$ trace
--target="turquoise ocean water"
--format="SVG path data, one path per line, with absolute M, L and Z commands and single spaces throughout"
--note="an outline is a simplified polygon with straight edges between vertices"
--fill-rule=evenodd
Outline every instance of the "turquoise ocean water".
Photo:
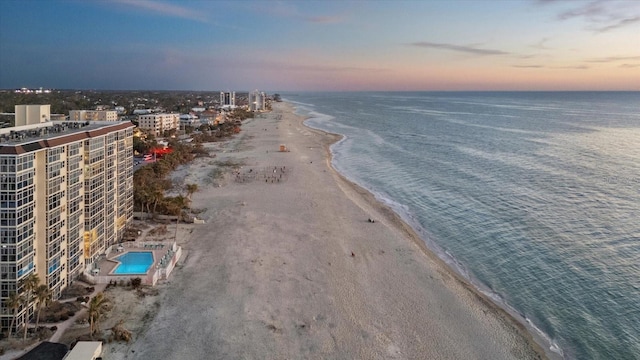
M 422 92 L 368 92 L 364 93 L 283 93 L 283 98 L 295 105 L 298 113 L 310 116 L 308 126 L 345 135 L 345 139 L 333 146 L 333 166 L 344 175 L 368 189 L 412 225 L 431 249 L 498 303 L 515 311 L 533 330 L 548 340 L 547 347 L 569 359 L 640 359 L 640 92 L 508 92 L 444 93 Z

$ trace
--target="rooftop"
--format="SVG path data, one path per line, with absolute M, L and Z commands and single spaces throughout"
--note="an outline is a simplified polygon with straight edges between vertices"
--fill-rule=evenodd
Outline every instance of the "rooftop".
M 123 129 L 135 126 L 129 122 L 99 121 L 86 121 L 82 122 L 74 121 L 50 121 L 37 124 L 6 128 L 0 129 L 0 154 L 17 154 L 36 150 L 40 148 L 55 146 L 65 143 L 103 135 L 109 132 Z

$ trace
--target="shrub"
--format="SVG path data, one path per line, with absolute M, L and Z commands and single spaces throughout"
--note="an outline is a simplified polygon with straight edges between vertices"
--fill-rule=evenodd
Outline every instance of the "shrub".
M 139 288 L 140 287 L 142 283 L 142 279 L 138 277 L 131 279 L 131 286 L 135 289 Z
M 69 319 L 69 316 L 65 314 L 64 314 L 60 316 L 60 321 L 65 321 Z

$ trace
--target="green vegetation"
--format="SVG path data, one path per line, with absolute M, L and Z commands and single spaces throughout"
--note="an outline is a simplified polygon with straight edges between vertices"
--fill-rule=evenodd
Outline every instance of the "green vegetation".
M 21 286 L 23 289 L 24 299 L 23 305 L 26 307 L 30 307 L 32 302 L 34 293 L 36 290 L 40 282 L 39 276 L 35 273 L 31 273 L 25 278 L 21 282 Z M 25 319 L 23 340 L 26 341 L 27 336 L 28 324 L 28 315 L 29 311 L 27 311 L 27 319 Z
M 203 144 L 205 142 L 219 141 L 240 132 L 240 119 L 233 122 L 228 122 L 215 126 L 204 125 L 200 127 L 200 133 L 192 135 L 193 141 L 189 143 L 183 143 L 173 139 L 169 139 L 169 145 L 172 149 L 171 153 L 165 155 L 154 164 L 143 166 L 134 173 L 134 210 L 153 214 L 174 215 L 180 216 L 182 210 L 188 207 L 193 193 L 197 191 L 197 184 L 187 184 L 184 189 L 179 189 L 179 192 L 188 194 L 185 196 L 164 196 L 165 192 L 172 190 L 175 186 L 168 178 L 169 174 L 182 164 L 190 162 L 197 156 L 209 155 Z M 148 136 L 146 140 L 138 138 L 134 142 L 134 149 L 140 153 L 145 153 L 158 144 L 154 136 Z M 232 161 L 222 162 L 216 162 L 217 166 L 237 167 L 243 165 Z M 216 169 L 210 176 L 214 180 L 221 178 L 224 173 Z M 235 116 L 239 119 L 249 114 L 244 112 L 237 112 Z
M 90 331 L 90 335 L 93 336 L 97 332 L 99 332 L 99 325 L 101 317 L 104 312 L 104 308 L 108 301 L 108 300 L 101 291 L 93 297 L 89 303 L 89 307 Z
M 35 297 L 37 304 L 38 312 L 37 310 L 36 326 L 36 330 L 39 325 L 41 312 L 43 307 L 47 305 L 52 298 L 52 293 L 48 286 L 44 284 L 37 286 L 35 293 Z
M 165 197 L 164 192 L 172 189 L 173 185 L 171 181 L 165 178 L 180 165 L 192 161 L 194 157 L 192 153 L 192 145 L 184 144 L 172 140 L 169 145 L 173 151 L 165 155 L 153 164 L 142 167 L 134 173 L 134 208 L 143 211 L 155 213 L 159 211 L 164 214 L 175 214 L 176 201 L 176 197 Z
M 10 338 L 15 322 L 17 313 L 23 302 L 23 297 L 15 292 L 11 292 L 7 300 L 6 301 L 6 305 L 7 309 L 11 310 L 12 316 L 11 322 L 8 331 L 7 338 Z

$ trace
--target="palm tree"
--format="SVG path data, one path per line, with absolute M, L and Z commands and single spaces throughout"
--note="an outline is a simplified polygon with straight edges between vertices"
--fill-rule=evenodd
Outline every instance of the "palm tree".
M 182 211 L 187 205 L 188 200 L 184 197 L 181 195 L 177 195 L 179 196 L 174 197 L 170 203 L 169 205 L 171 210 L 170 211 L 176 214 L 176 225 L 174 237 L 174 241 L 177 241 L 177 235 L 179 220 L 182 213 Z
M 24 326 L 24 333 L 23 340 L 26 341 L 28 327 L 29 317 L 29 311 L 31 307 L 32 297 L 33 293 L 38 286 L 40 279 L 36 273 L 32 272 L 32 273 L 22 280 L 22 286 L 24 294 L 25 294 L 24 299 L 24 303 L 27 308 Z
M 52 293 L 46 284 L 42 284 L 36 288 L 35 293 L 35 299 L 38 305 L 38 309 L 36 321 L 36 329 L 38 328 L 40 316 L 42 308 L 48 304 L 52 297 Z
M 156 208 L 159 202 L 161 202 L 164 198 L 164 194 L 162 189 L 157 186 L 153 186 L 150 190 L 150 197 L 153 201 L 153 209 L 152 213 L 154 218 L 156 213 Z
M 92 298 L 89 304 L 90 331 L 90 335 L 93 336 L 93 334 L 99 331 L 99 322 L 102 314 L 103 306 L 107 303 L 107 299 L 101 291 Z
M 7 338 L 10 338 L 13 328 L 18 310 L 22 304 L 23 300 L 22 296 L 15 292 L 11 292 L 8 297 L 6 301 L 6 307 L 12 311 L 12 318 L 10 326 L 8 332 Z

